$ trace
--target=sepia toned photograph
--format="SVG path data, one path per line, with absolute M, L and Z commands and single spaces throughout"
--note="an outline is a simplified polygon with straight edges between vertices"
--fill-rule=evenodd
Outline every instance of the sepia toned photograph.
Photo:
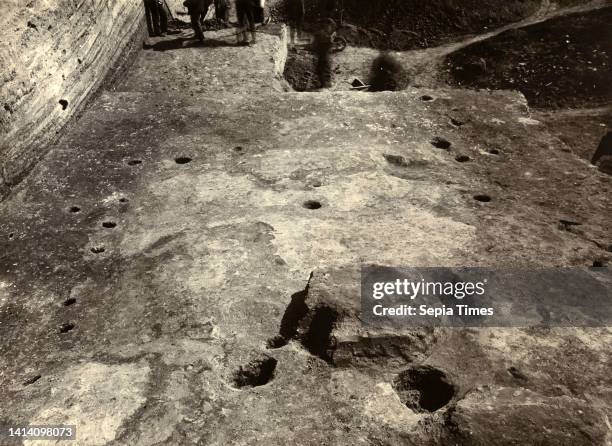
M 0 427 L 0 445 L 165 446 L 612 446 L 612 0 L 0 0 Z

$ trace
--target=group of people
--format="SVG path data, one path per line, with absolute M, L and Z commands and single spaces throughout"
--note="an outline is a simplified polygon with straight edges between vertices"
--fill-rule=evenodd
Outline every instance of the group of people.
M 202 27 L 203 20 L 214 1 L 215 17 L 225 24 L 229 24 L 229 15 L 231 7 L 230 0 L 186 0 L 182 3 L 187 7 L 196 39 L 203 42 L 204 38 Z M 241 42 L 248 44 L 247 34 L 247 30 L 251 32 L 253 44 L 256 40 L 255 31 L 255 27 L 256 23 L 267 23 L 264 14 L 264 0 L 235 0 L 236 15 L 238 19 L 240 30 L 238 35 Z
M 163 0 L 144 0 L 145 14 L 148 31 L 150 36 L 165 36 L 168 30 L 168 16 L 165 4 Z
M 312 47 L 317 57 L 317 73 L 322 87 L 329 87 L 331 83 L 331 71 L 330 64 L 331 42 L 336 29 L 336 23 L 330 18 L 336 4 L 336 0 L 325 0 L 323 14 L 329 18 L 322 21 L 320 27 L 313 35 Z M 248 45 L 256 42 L 256 36 L 255 27 L 257 23 L 266 23 L 264 16 L 264 0 L 234 0 L 239 27 L 238 38 L 238 44 Z M 215 17 L 222 22 L 229 24 L 229 14 L 231 7 L 230 0 L 185 0 L 183 4 L 187 7 L 193 29 L 195 33 L 195 38 L 201 42 L 205 41 L 202 23 L 214 1 Z M 162 36 L 167 33 L 168 23 L 168 16 L 167 7 L 164 0 L 144 0 L 148 27 L 151 36 Z M 299 40 L 306 12 L 304 0 L 285 0 L 285 15 L 290 31 L 291 43 L 295 41 L 296 34 Z M 247 39 L 250 33 L 252 40 Z
M 234 0 L 239 28 L 238 39 L 240 43 L 245 44 L 254 43 L 256 40 L 255 27 L 258 22 L 264 24 L 270 20 L 265 18 L 264 9 L 264 0 Z M 214 1 L 215 18 L 228 25 L 231 6 L 230 0 L 185 0 L 183 4 L 187 7 L 195 37 L 200 41 L 204 41 L 204 35 L 202 27 L 203 20 Z M 168 30 L 168 9 L 164 0 L 144 0 L 145 12 L 149 34 L 151 36 L 165 36 Z M 287 0 L 287 17 L 293 33 L 301 28 L 305 13 L 304 0 Z M 248 33 L 251 33 L 251 42 L 248 41 Z

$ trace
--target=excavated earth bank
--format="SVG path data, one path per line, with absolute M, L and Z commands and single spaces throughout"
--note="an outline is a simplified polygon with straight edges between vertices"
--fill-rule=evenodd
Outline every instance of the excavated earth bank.
M 58 138 L 61 129 L 76 116 L 93 93 L 103 84 L 110 85 L 125 67 L 125 61 L 133 59 L 133 53 L 139 49 L 145 32 L 142 0 L 103 0 L 95 2 L 63 0 L 37 0 L 4 2 L 0 26 L 0 143 L 0 199 L 27 174 L 34 164 L 44 156 L 50 144 Z
M 505 32 L 496 37 L 467 47 L 450 55 L 446 61 L 452 84 L 466 86 L 473 88 L 516 89 L 525 94 L 531 106 L 541 108 L 573 108 L 601 106 L 612 102 L 612 30 L 609 25 L 612 20 L 612 7 L 585 12 L 576 13 L 531 26 Z

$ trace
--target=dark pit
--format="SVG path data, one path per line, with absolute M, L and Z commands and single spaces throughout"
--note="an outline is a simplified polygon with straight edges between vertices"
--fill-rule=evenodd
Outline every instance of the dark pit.
M 399 167 L 408 167 L 408 163 L 404 157 L 400 155 L 384 154 L 383 156 L 388 163 Z
M 307 331 L 303 336 L 302 343 L 310 353 L 319 357 L 329 363 L 333 362 L 334 342 L 332 334 L 338 318 L 338 314 L 336 310 L 323 305 L 315 308 L 313 316 Z
M 23 386 L 27 386 L 33 384 L 38 381 L 41 377 L 41 375 L 35 375 L 23 382 Z
M 62 324 L 59 329 L 59 331 L 62 335 L 71 331 L 75 328 L 75 324 L 71 322 L 67 322 L 67 323 Z
M 77 206 L 72 206 L 69 208 L 69 212 L 73 213 L 77 213 L 81 211 L 81 208 Z
M 472 159 L 469 156 L 465 155 L 457 155 L 455 159 L 458 162 L 463 163 L 468 162 Z
M 431 144 L 438 149 L 449 150 L 451 146 L 451 143 L 447 140 L 443 138 L 439 137 L 435 137 L 435 138 L 431 140 Z
M 67 100 L 63 99 L 62 99 L 58 101 L 62 108 L 62 110 L 66 110 L 69 104 Z
M 500 154 L 500 150 L 493 148 L 488 150 L 488 153 L 494 155 L 498 155 Z
M 103 246 L 95 246 L 90 249 L 91 252 L 95 254 L 99 254 L 105 252 L 105 247 Z
M 514 378 L 521 381 L 525 381 L 528 380 L 527 376 L 520 370 L 516 367 L 512 366 L 507 369 L 507 370 L 510 375 Z
M 319 180 L 315 180 L 311 182 L 311 186 L 315 188 L 318 188 L 322 186 L 322 182 Z
M 137 165 L 142 164 L 142 160 L 136 159 L 135 159 L 128 161 L 127 165 L 133 166 Z
M 309 200 L 303 203 L 303 207 L 310 210 L 316 210 L 321 208 L 322 206 L 322 204 L 318 201 L 313 200 Z
M 428 102 L 433 101 L 434 98 L 428 95 L 424 95 L 420 97 L 420 100 L 424 102 Z
M 128 199 L 124 197 L 120 198 L 119 201 L 121 203 L 125 203 L 129 202 L 129 199 Z
M 115 228 L 117 225 L 115 222 L 111 221 L 106 221 L 102 223 L 102 225 L 103 227 L 109 229 Z
M 268 383 L 273 379 L 275 370 L 277 365 L 277 360 L 274 358 L 263 354 L 261 357 L 249 362 L 246 366 L 242 366 L 233 374 L 233 384 L 238 388 L 263 386 Z
M 67 298 L 63 303 L 64 306 L 70 306 L 76 303 L 76 298 Z
M 453 398 L 456 392 L 456 388 L 444 372 L 434 367 L 425 365 L 426 366 L 417 366 L 400 373 L 394 382 L 394 387 L 399 396 L 401 401 L 408 407 L 417 412 L 434 412 L 446 406 Z
M 492 198 L 488 195 L 484 194 L 478 194 L 473 197 L 476 201 L 480 202 L 485 203 L 491 202 Z
M 178 164 L 187 164 L 191 162 L 192 160 L 192 158 L 184 156 L 179 157 L 175 158 L 175 162 Z

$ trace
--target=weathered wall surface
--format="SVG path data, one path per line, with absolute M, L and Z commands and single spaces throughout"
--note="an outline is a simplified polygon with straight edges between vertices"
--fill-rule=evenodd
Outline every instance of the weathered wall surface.
M 144 25 L 142 0 L 0 0 L 2 11 L 0 18 L 0 144 L 0 199 L 44 153 L 44 147 L 52 141 L 57 133 L 79 109 L 89 95 L 99 87 L 110 70 L 118 65 L 127 48 L 138 45 Z

